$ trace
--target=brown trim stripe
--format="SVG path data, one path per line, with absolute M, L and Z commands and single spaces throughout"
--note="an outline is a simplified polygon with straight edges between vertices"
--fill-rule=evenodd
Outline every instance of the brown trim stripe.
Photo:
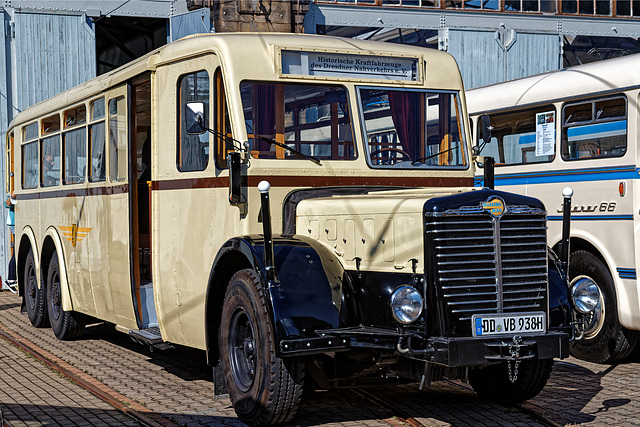
M 325 176 L 266 176 L 251 176 L 245 177 L 245 185 L 251 187 L 257 186 L 259 182 L 264 180 L 269 181 L 272 187 L 316 187 L 365 186 L 410 187 L 473 187 L 473 178 L 412 177 L 347 177 Z M 129 192 L 129 183 L 116 186 L 92 187 L 81 189 L 76 188 L 67 190 L 61 189 L 52 191 L 48 190 L 37 193 L 18 194 L 17 198 L 24 200 L 93 196 L 120 194 Z M 178 179 L 153 181 L 151 187 L 153 191 L 178 190 L 228 187 L 229 183 L 228 177 L 205 177 L 207 178 Z

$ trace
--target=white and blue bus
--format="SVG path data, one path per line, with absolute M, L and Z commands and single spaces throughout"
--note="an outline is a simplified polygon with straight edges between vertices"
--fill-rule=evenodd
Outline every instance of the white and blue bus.
M 637 341 L 640 328 L 640 295 L 636 271 L 640 263 L 640 203 L 638 133 L 638 102 L 640 94 L 640 54 L 626 57 L 573 67 L 553 72 L 470 90 L 467 97 L 469 111 L 476 135 L 480 134 L 480 116 L 489 115 L 492 139 L 485 144 L 477 138 L 480 155 L 495 158 L 495 187 L 542 199 L 548 212 L 548 244 L 557 249 L 561 238 L 562 202 L 561 190 L 569 185 L 573 190 L 570 276 L 575 277 L 582 275 L 595 279 L 602 291 L 600 305 L 584 335 L 572 344 L 573 355 L 596 362 L 609 362 L 621 359 L 630 354 Z M 482 185 L 482 178 L 478 175 L 475 185 Z

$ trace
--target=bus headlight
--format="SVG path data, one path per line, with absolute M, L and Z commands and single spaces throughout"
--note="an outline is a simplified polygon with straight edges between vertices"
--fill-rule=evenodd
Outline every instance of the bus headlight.
M 419 292 L 414 288 L 410 286 L 401 286 L 392 293 L 390 301 L 390 307 L 394 318 L 399 322 L 404 324 L 408 324 L 413 322 L 421 315 L 423 307 L 423 299 Z
M 591 278 L 584 276 L 579 276 L 572 281 L 571 288 L 571 296 L 575 309 L 582 314 L 589 314 L 596 308 L 601 298 L 600 291 L 596 283 Z

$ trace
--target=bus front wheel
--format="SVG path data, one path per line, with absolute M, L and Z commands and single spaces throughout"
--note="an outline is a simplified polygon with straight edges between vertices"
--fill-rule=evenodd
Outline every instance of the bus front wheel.
M 23 297 L 24 303 L 28 317 L 32 325 L 37 328 L 49 326 L 48 320 L 46 300 L 46 291 L 43 283 L 41 288 L 38 287 L 37 274 L 34 257 L 32 249 L 30 249 L 25 260 L 24 275 L 24 290 Z
M 533 360 L 524 360 L 518 363 L 512 361 L 504 362 L 479 369 L 470 369 L 469 374 L 469 383 L 479 396 L 508 406 L 512 406 L 534 397 L 544 388 L 550 376 L 554 362 L 553 359 Z
M 606 265 L 597 257 L 591 253 L 580 249 L 571 255 L 569 272 L 572 279 L 578 276 L 586 276 L 594 280 L 600 291 L 601 299 L 593 313 L 587 320 L 583 335 L 580 339 L 573 340 L 570 346 L 570 351 L 573 356 L 585 360 L 598 363 L 608 363 L 623 359 L 631 353 L 638 339 L 638 332 L 628 330 L 620 325 L 617 312 L 616 296 L 613 279 Z
M 78 338 L 83 334 L 85 325 L 82 319 L 82 314 L 69 311 L 63 311 L 62 306 L 60 275 L 60 271 L 57 253 L 53 252 L 50 262 L 47 277 L 47 303 L 50 323 L 55 336 L 61 340 L 73 340 Z
M 299 405 L 302 393 L 304 373 L 304 365 L 302 360 L 293 358 L 284 360 L 276 356 L 274 330 L 267 308 L 265 290 L 259 277 L 254 270 L 243 270 L 236 273 L 230 280 L 224 301 L 219 336 L 221 362 L 230 399 L 239 418 L 249 425 L 258 425 L 281 424 L 292 419 Z

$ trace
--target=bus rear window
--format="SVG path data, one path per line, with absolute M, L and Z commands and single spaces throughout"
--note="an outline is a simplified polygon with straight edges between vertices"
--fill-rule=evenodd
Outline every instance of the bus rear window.
M 277 144 L 282 144 L 299 152 L 320 160 L 351 160 L 356 158 L 347 94 L 343 87 L 327 85 L 301 85 L 242 82 L 240 86 L 246 127 L 252 156 L 256 158 L 285 159 L 299 159 L 300 155 Z

